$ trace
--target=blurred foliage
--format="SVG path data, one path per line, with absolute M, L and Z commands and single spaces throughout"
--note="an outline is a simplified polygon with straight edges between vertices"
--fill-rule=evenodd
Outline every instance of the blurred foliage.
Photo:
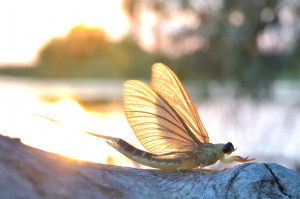
M 300 25 L 300 2 L 289 0 L 229 0 L 225 1 L 219 0 L 123 0 L 123 6 L 131 23 L 131 28 L 128 36 L 117 42 L 112 42 L 102 29 L 79 25 L 71 29 L 67 36 L 59 38 L 55 38 L 49 42 L 41 49 L 37 67 L 26 72 L 22 69 L 17 71 L 10 71 L 11 74 L 34 75 L 39 77 L 58 78 L 149 78 L 152 63 L 161 62 L 173 68 L 182 79 L 187 78 L 201 81 L 202 85 L 212 80 L 220 83 L 229 82 L 236 82 L 241 91 L 250 91 L 254 94 L 265 93 L 276 79 L 282 78 L 291 79 L 300 79 L 300 39 L 299 35 Z
M 180 56 L 176 62 L 177 70 L 190 77 L 199 78 L 203 80 L 217 80 L 218 82 L 231 81 L 233 80 L 238 82 L 239 87 L 244 89 L 253 93 L 268 90 L 274 80 L 284 77 L 287 78 L 300 78 L 300 56 L 299 27 L 300 2 L 285 0 L 280 1 L 270 0 L 228 0 L 224 1 L 220 0 L 168 0 L 164 1 L 158 0 L 149 1 L 143 0 L 124 0 L 124 7 L 134 25 L 136 37 L 141 37 L 141 31 L 143 28 L 143 23 L 139 16 L 148 15 L 152 16 L 152 28 L 154 39 L 155 52 L 170 55 L 177 55 L 180 48 Z M 174 30 L 170 31 L 165 31 L 169 28 Z
M 70 30 L 69 34 L 65 37 L 61 38 L 56 38 L 49 42 L 41 51 L 38 63 L 39 69 L 39 76 L 61 78 L 75 77 L 86 78 L 124 78 L 133 77 L 137 74 L 144 74 L 144 63 L 152 63 L 155 61 L 152 56 L 147 54 L 141 49 L 129 38 L 127 38 L 119 42 L 111 42 L 106 35 L 104 31 L 99 28 L 92 28 L 81 25 L 78 25 Z

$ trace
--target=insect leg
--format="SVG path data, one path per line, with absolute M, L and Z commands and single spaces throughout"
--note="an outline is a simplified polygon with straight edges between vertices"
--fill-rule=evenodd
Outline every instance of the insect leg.
M 255 158 L 250 158 L 250 160 L 248 156 L 245 158 L 244 158 L 240 156 L 235 156 L 235 160 L 233 161 L 241 162 L 246 163 L 244 162 L 249 162 L 255 160 Z
M 226 164 L 227 164 L 231 163 L 235 161 L 239 162 L 243 162 L 243 163 L 255 160 L 254 158 L 248 159 L 249 157 L 244 158 L 240 156 L 232 156 L 228 158 L 223 157 L 223 158 L 219 160 L 223 163 Z

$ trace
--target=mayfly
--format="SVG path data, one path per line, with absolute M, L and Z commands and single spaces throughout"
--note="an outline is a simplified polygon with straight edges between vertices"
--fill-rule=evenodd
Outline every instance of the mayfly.
M 198 167 L 203 167 L 214 164 L 219 160 L 223 163 L 231 163 L 235 161 L 246 163 L 255 159 L 244 158 L 239 156 L 224 157 L 236 150 L 231 142 L 224 144 L 215 144 L 209 143 L 209 137 L 200 119 L 196 109 L 184 86 L 174 72 L 166 66 L 160 63 L 152 65 L 151 86 L 143 82 L 136 80 L 129 80 L 124 83 L 124 91 L 123 98 L 125 113 L 128 121 L 133 131 L 141 143 L 148 152 L 136 148 L 122 139 L 114 137 L 102 135 L 84 131 L 85 133 L 105 139 L 108 144 L 130 159 L 141 164 L 151 167 L 167 170 L 178 170 L 176 171 L 186 170 Z

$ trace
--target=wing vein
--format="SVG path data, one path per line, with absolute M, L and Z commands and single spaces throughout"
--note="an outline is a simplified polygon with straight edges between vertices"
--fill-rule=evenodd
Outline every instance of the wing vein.
M 135 112 L 141 113 L 148 114 L 162 119 L 170 123 L 171 124 L 172 124 L 178 128 L 182 131 L 184 132 L 185 130 L 181 127 L 165 117 L 162 116 L 154 113 L 145 112 L 141 111 L 128 111 L 128 113 L 133 112 L 137 113 Z M 142 116 L 129 116 L 130 119 L 139 118 Z M 147 117 L 146 115 L 145 117 Z

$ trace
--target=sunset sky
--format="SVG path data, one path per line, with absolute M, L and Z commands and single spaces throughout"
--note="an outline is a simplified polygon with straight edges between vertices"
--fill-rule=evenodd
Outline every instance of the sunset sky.
M 123 36 L 128 28 L 128 22 L 125 15 L 122 10 L 121 5 L 121 0 L 112 0 L 108 1 L 100 0 L 88 0 L 84 1 L 74 0 L 63 0 L 57 1 L 45 0 L 41 1 L 35 0 L 29 0 L 25 1 L 19 0 L 13 0 L 9 1 L 2 1 L 0 4 L 0 25 L 1 29 L 0 34 L 0 66 L 11 65 L 29 65 L 35 62 L 36 54 L 41 47 L 42 46 L 53 37 L 65 35 L 72 27 L 79 24 L 83 24 L 89 26 L 97 26 L 105 29 L 112 39 L 117 39 Z

